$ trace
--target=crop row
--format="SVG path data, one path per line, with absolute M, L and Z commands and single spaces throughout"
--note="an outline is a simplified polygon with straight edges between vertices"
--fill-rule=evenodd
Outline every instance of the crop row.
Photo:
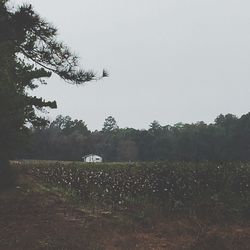
M 199 206 L 209 204 L 221 204 L 230 211 L 247 212 L 250 208 L 250 165 L 246 164 L 235 163 L 218 165 L 206 163 L 195 164 L 181 163 L 120 164 L 96 164 L 89 165 L 78 163 L 71 163 L 65 164 L 61 162 L 39 162 L 36 164 L 29 164 L 25 163 L 21 163 L 21 167 L 28 169 L 29 173 L 45 182 L 71 189 L 75 191 L 83 201 L 87 202 L 95 200 L 103 204 L 108 204 L 118 208 L 126 208 L 131 200 L 146 199 L 154 200 L 159 204 L 164 204 L 168 210 L 187 210 L 194 209 Z

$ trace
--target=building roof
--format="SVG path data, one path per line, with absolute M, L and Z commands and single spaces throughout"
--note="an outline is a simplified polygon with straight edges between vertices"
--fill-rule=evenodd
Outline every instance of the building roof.
M 96 156 L 101 158 L 101 156 L 94 154 L 89 154 L 87 155 L 82 157 L 82 158 L 86 158 L 92 156 Z

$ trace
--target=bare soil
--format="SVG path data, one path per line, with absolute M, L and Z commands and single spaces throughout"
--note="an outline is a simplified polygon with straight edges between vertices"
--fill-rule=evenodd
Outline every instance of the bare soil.
M 237 250 L 245 250 L 250 249 L 250 223 L 246 222 L 242 223 L 231 223 L 227 225 L 220 223 L 202 221 L 197 219 L 157 218 L 146 223 L 132 219 L 125 215 L 117 213 L 111 213 L 108 211 L 92 211 L 83 205 L 72 201 L 66 197 L 60 192 L 53 190 L 47 188 L 33 179 L 29 176 L 21 175 L 18 180 L 15 186 L 4 191 L 0 192 L 0 250 L 21 250 L 52 249 L 59 250 L 118 249 L 139 249 L 143 250 L 152 249 L 158 250 L 163 249 L 177 250 L 175 249 L 220 250 L 228 249 Z

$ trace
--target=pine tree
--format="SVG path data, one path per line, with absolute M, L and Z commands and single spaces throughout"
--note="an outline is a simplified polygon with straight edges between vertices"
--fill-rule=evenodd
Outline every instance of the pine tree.
M 74 84 L 82 84 L 94 80 L 98 80 L 108 75 L 104 70 L 100 77 L 93 72 L 83 70 L 78 67 L 78 58 L 69 50 L 67 46 L 57 40 L 57 29 L 41 18 L 33 9 L 31 5 L 23 5 L 13 10 L 8 8 L 8 0 L 0 0 L 0 161 L 4 162 L 14 156 L 15 150 L 23 143 L 23 139 L 27 133 L 26 125 L 31 123 L 34 127 L 47 125 L 48 121 L 37 114 L 37 110 L 41 111 L 45 108 L 56 108 L 56 101 L 47 101 L 29 94 L 30 90 L 37 88 L 41 84 L 46 84 L 45 79 L 50 77 L 53 73 L 57 75 L 67 82 Z

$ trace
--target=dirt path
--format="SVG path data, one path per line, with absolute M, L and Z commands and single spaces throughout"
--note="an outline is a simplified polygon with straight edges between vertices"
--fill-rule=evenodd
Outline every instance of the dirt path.
M 219 250 L 227 249 L 244 250 L 250 249 L 250 226 L 234 225 L 229 226 L 200 224 L 200 222 L 188 220 L 175 220 L 166 222 L 162 221 L 151 225 L 145 225 L 129 220 L 125 220 L 124 217 L 105 213 L 92 213 L 63 198 L 60 193 L 51 191 L 44 189 L 41 185 L 36 183 L 29 177 L 21 177 L 16 187 L 0 193 L 0 250 L 29 250 L 44 249 L 67 250 L 75 250 L 126 249 L 195 249 L 200 250 L 204 249 Z

